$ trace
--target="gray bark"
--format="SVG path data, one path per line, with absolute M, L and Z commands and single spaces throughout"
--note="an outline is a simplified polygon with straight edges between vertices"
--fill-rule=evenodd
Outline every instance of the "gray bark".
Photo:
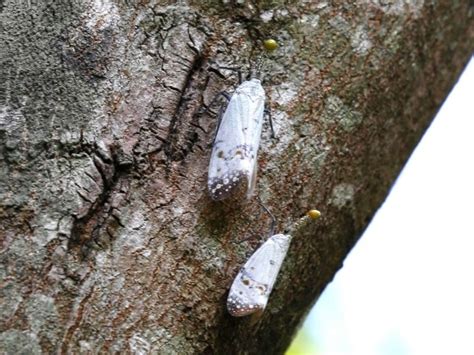
M 473 8 L 468 1 L 315 1 L 303 2 L 266 1 L 237 3 L 216 1 L 158 2 L 159 1 L 0 1 L 1 50 L 0 133 L 0 204 L 2 251 L 1 347 L 5 353 L 151 353 L 174 354 L 209 353 L 280 353 L 285 350 L 302 319 L 329 282 L 387 194 L 389 188 L 473 51 Z M 225 311 L 226 293 L 239 268 L 266 235 L 270 221 L 254 199 L 247 203 L 211 202 L 206 191 L 206 177 L 215 117 L 199 111 L 220 91 L 235 86 L 236 74 L 222 66 L 240 66 L 245 74 L 262 53 L 261 40 L 270 37 L 278 39 L 281 48 L 264 60 L 265 88 L 273 113 L 278 138 L 272 140 L 265 126 L 259 156 L 258 193 L 278 218 L 278 232 L 290 228 L 311 207 L 323 212 L 321 220 L 299 226 L 266 312 L 259 318 L 232 319 Z

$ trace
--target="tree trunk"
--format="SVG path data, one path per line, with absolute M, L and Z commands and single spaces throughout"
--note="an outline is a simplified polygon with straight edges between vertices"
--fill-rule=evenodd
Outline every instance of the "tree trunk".
M 74 1 L 0 1 L 1 25 L 0 169 L 2 265 L 1 347 L 5 353 L 145 353 L 178 354 L 283 353 L 302 319 L 329 282 L 387 194 L 388 190 L 472 53 L 474 40 L 470 1 L 387 1 L 369 0 L 330 2 L 234 1 L 126 2 L 116 0 Z M 211 144 L 216 124 L 215 116 L 203 110 L 219 91 L 234 88 L 238 77 L 225 67 L 241 67 L 244 75 L 263 57 L 262 39 L 277 38 L 281 48 L 262 59 L 263 84 L 273 115 L 277 138 L 272 140 L 268 127 L 264 127 L 260 151 L 257 193 L 278 219 L 277 232 L 294 228 L 293 242 L 266 310 L 261 317 L 233 318 L 225 310 L 226 293 L 240 267 L 268 233 L 270 221 L 255 200 L 214 202 L 208 197 L 206 183 Z M 294 224 L 309 208 L 320 208 L 323 217 L 295 229 Z

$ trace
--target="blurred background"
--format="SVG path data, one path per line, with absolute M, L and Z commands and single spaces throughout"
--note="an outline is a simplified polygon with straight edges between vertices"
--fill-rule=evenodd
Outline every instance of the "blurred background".
M 311 311 L 286 355 L 365 355 L 474 354 L 474 60 L 472 59 L 406 165 L 387 198 L 360 240 L 345 260 L 344 266 L 325 290 Z

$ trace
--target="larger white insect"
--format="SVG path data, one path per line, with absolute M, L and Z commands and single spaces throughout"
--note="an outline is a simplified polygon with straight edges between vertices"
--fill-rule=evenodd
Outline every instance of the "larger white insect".
M 257 156 L 262 128 L 265 100 L 265 93 L 260 81 L 256 79 L 251 79 L 239 85 L 232 96 L 222 117 L 216 135 L 211 155 L 208 177 L 208 188 L 211 198 L 215 200 L 222 200 L 234 194 L 237 190 L 245 189 L 248 198 L 252 195 L 256 183 L 257 165 Z
M 227 304 L 228 311 L 232 316 L 239 317 L 248 315 L 259 311 L 263 312 L 265 308 L 283 262 L 287 253 L 291 240 L 291 235 L 277 234 L 272 236 L 260 246 L 248 260 L 235 278 L 228 295 Z

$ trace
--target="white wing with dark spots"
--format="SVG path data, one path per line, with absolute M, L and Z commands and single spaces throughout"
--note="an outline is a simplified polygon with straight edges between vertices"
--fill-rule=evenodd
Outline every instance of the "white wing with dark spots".
M 278 234 L 271 237 L 255 251 L 253 255 L 248 260 L 235 278 L 228 295 L 227 304 L 227 308 L 230 314 L 237 317 L 249 315 L 255 312 L 264 310 L 284 259 L 287 253 L 291 240 L 291 236 L 282 234 Z
M 208 187 L 211 198 L 215 200 L 221 200 L 231 196 L 243 183 L 248 197 L 252 194 L 255 184 L 257 165 L 257 154 L 259 146 L 263 120 L 265 99 L 265 93 L 259 79 L 252 79 L 242 83 L 233 94 L 223 115 L 212 150 L 208 176 Z

